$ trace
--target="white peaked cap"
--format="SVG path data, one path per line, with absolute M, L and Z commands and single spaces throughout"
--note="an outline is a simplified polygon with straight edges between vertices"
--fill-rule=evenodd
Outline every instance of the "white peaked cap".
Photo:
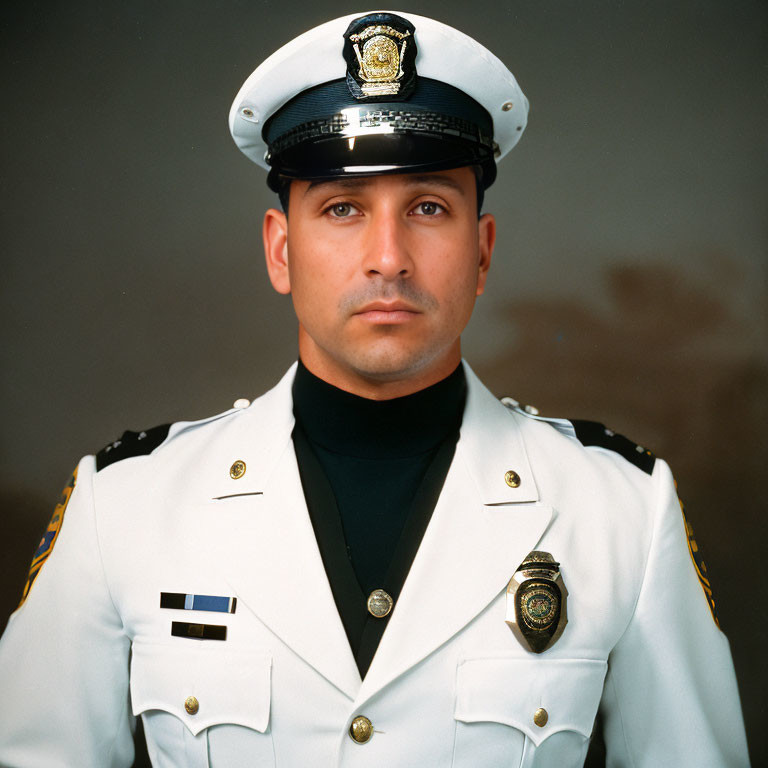
M 235 98 L 229 114 L 230 131 L 239 149 L 251 160 L 269 170 L 268 147 L 262 132 L 267 121 L 296 95 L 330 81 L 343 80 L 347 74 L 347 63 L 343 54 L 344 34 L 352 21 L 372 13 L 394 13 L 414 24 L 417 49 L 415 64 L 418 77 L 441 81 L 467 94 L 487 111 L 492 121 L 496 160 L 501 159 L 515 146 L 527 124 L 529 103 L 512 73 L 491 51 L 461 31 L 433 19 L 406 12 L 375 11 L 347 15 L 324 23 L 300 35 L 273 53 L 248 77 Z M 350 95 L 350 107 L 355 101 Z

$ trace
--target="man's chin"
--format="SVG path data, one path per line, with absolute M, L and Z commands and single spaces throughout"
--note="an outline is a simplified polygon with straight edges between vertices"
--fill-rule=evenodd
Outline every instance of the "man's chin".
M 407 350 L 389 347 L 377 347 L 364 350 L 350 356 L 345 362 L 347 366 L 362 378 L 374 382 L 389 382 L 410 379 L 423 374 L 438 363 L 444 355 L 436 353 L 434 349 L 415 350 L 411 347 Z

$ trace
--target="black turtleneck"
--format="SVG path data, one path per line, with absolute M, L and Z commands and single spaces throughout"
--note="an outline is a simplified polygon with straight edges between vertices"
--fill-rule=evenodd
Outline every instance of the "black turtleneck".
M 294 440 L 304 492 L 322 556 L 334 596 L 362 675 L 366 671 L 387 621 L 370 617 L 364 604 L 373 589 L 384 588 L 396 601 L 443 485 L 459 433 L 466 394 L 466 382 L 462 366 L 437 384 L 408 396 L 382 401 L 366 399 L 338 389 L 313 375 L 300 361 L 292 388 L 296 423 Z

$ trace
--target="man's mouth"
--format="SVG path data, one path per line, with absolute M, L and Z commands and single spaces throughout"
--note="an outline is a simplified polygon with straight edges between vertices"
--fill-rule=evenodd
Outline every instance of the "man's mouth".
M 380 300 L 363 305 L 353 313 L 365 321 L 375 324 L 401 324 L 412 320 L 423 312 L 417 307 L 401 300 L 388 301 L 384 300 Z

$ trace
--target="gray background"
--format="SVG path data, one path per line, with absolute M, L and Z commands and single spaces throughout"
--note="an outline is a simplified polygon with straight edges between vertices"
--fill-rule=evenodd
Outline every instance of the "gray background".
M 536 404 L 544 414 L 599 419 L 670 461 L 708 564 L 723 627 L 733 647 L 755 766 L 768 764 L 766 689 L 765 469 L 768 464 L 767 155 L 768 6 L 756 0 L 733 2 L 667 0 L 577 2 L 525 0 L 511 3 L 417 2 L 406 7 L 459 27 L 495 51 L 513 70 L 532 103 L 529 127 L 488 195 L 486 209 L 498 214 L 500 233 L 491 282 L 465 337 L 465 356 L 496 393 Z M 2 459 L 0 471 L 0 624 L 17 603 L 29 560 L 61 489 L 77 459 L 129 429 L 210 415 L 271 386 L 297 354 L 290 301 L 271 292 L 262 266 L 261 212 L 273 202 L 261 171 L 239 155 L 227 133 L 227 110 L 242 81 L 267 54 L 316 23 L 363 8 L 344 2 L 137 2 L 28 2 L 10 7 L 3 32 L 2 172 Z

